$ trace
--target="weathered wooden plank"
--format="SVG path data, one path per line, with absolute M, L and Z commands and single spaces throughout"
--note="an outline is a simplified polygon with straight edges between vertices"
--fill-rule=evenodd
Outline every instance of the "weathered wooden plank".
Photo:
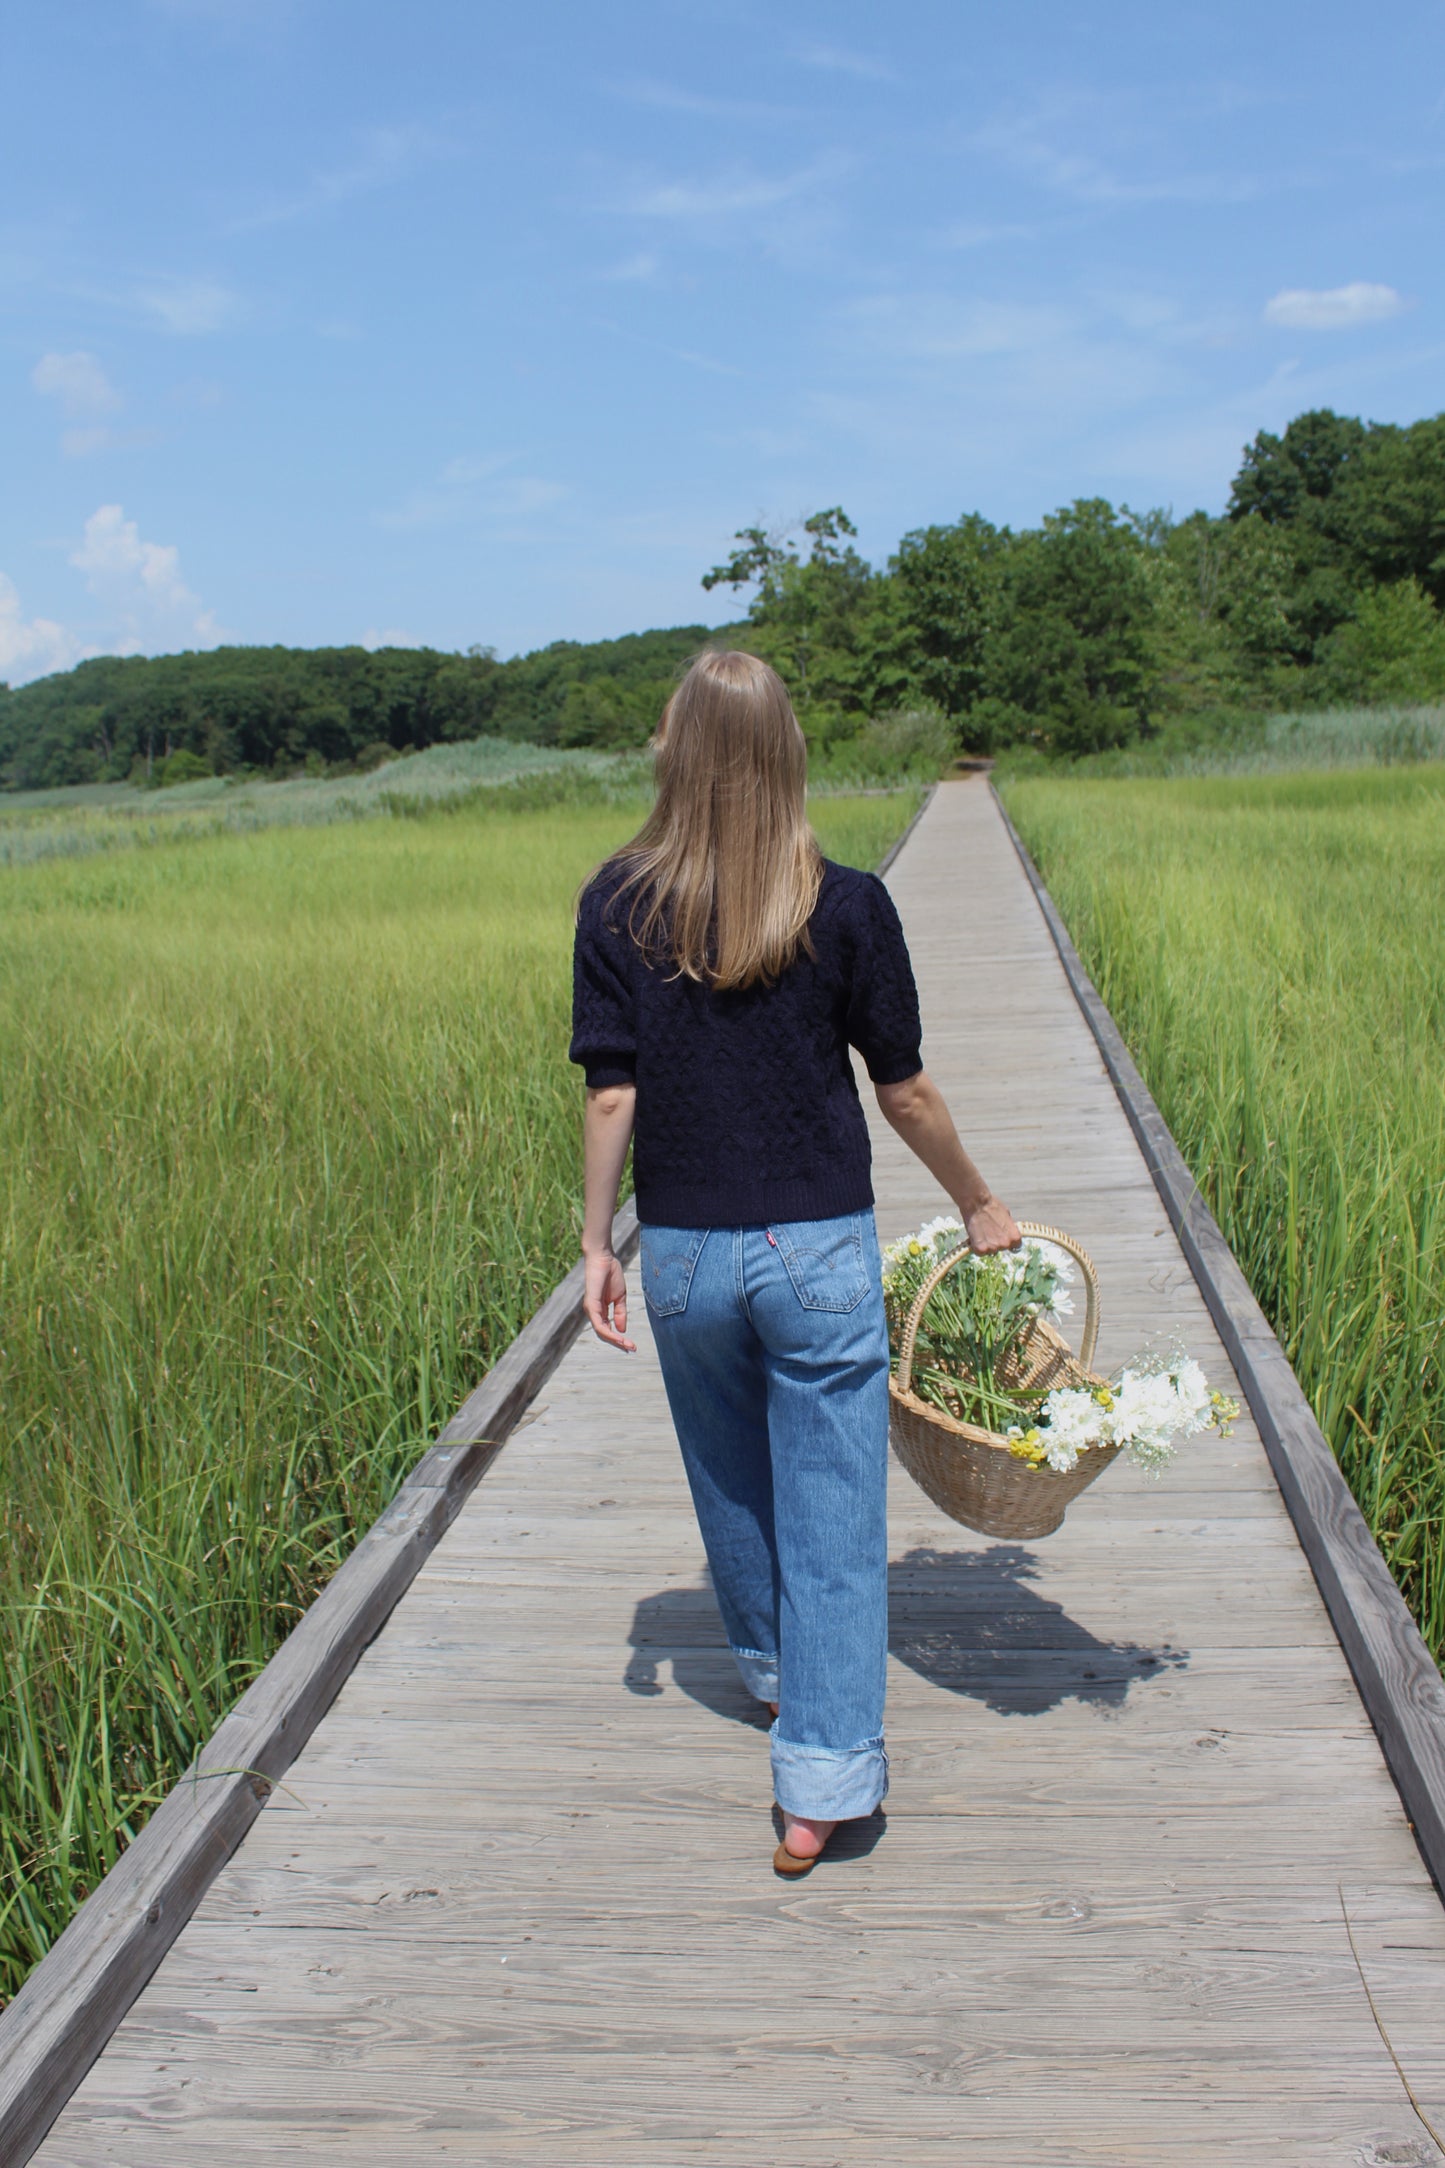
M 0 2017 L 0 2160 L 21 2168 L 97 2055 L 296 1756 L 522 1414 L 580 1330 L 583 1275 L 580 1264 L 567 1275 L 474 1391 L 291 1633 Z M 619 1215 L 613 1238 L 619 1256 L 630 1256 L 637 1243 L 636 1213 L 630 1203 Z

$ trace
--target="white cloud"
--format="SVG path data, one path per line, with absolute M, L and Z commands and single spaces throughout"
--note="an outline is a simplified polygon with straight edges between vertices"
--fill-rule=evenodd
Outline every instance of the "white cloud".
M 644 251 L 635 254 L 598 274 L 604 280 L 612 282 L 633 283 L 652 283 L 660 272 L 660 260 L 654 252 Z
M 821 71 L 846 74 L 860 79 L 884 81 L 895 80 L 894 71 L 875 57 L 832 43 L 811 43 L 795 49 L 792 57 L 801 64 Z
M 680 347 L 650 337 L 605 318 L 590 319 L 597 327 L 629 342 L 708 373 L 740 378 L 749 373 L 736 365 L 694 349 Z
M 511 461 L 508 457 L 463 455 L 448 461 L 432 485 L 412 492 L 400 507 L 373 515 L 378 525 L 403 530 L 470 524 L 505 526 L 556 506 L 570 493 L 565 485 L 539 477 L 507 473 Z
M 14 685 L 67 668 L 88 652 L 77 637 L 56 621 L 40 618 L 25 620 L 18 592 L 9 577 L 0 572 L 0 681 Z
M 63 453 L 68 457 L 84 457 L 107 448 L 123 440 L 117 433 L 102 425 L 89 425 L 68 428 L 62 431 L 60 442 Z
M 156 320 L 165 331 L 178 336 L 203 336 L 223 330 L 243 313 L 241 301 L 232 289 L 213 279 L 169 276 L 140 281 L 128 296 L 133 307 Z
M 614 95 L 657 110 L 673 111 L 742 122 L 785 123 L 799 118 L 797 108 L 697 93 L 654 79 L 635 79 L 611 85 Z
M 380 629 L 372 627 L 361 635 L 359 643 L 366 651 L 374 652 L 383 648 L 418 648 L 426 644 L 405 629 L 389 628 Z
M 714 221 L 746 213 L 770 209 L 801 196 L 837 169 L 831 160 L 774 179 L 734 172 L 706 179 L 665 182 L 639 187 L 620 207 L 633 215 L 671 221 Z
M 1283 289 L 1266 304 L 1263 318 L 1271 324 L 1294 330 L 1325 330 L 1348 329 L 1386 320 L 1402 312 L 1407 304 L 1397 290 L 1385 284 L 1357 281 L 1329 290 Z
M 456 155 L 455 148 L 427 130 L 406 126 L 388 126 L 372 129 L 363 137 L 359 155 L 348 163 L 317 172 L 299 188 L 287 194 L 274 195 L 230 223 L 232 232 L 252 231 L 322 213 L 351 199 L 400 179 L 422 159 Z
M 95 356 L 83 350 L 69 353 L 51 352 L 42 356 L 31 372 L 31 384 L 42 396 L 55 399 L 71 425 L 62 430 L 61 447 L 67 457 L 81 457 L 121 443 L 149 441 L 143 433 L 119 434 L 99 419 L 124 404 Z
M 992 355 L 1019 354 L 1052 346 L 1064 338 L 1072 323 L 1060 309 L 1046 305 L 960 300 L 945 295 L 916 293 L 870 297 L 852 304 L 846 313 L 870 343 L 897 359 L 943 361 Z
M 143 541 L 136 521 L 125 519 L 121 505 L 101 505 L 86 521 L 82 543 L 70 554 L 69 563 L 85 575 L 90 591 L 107 607 L 119 634 L 116 652 L 138 652 L 150 646 L 180 641 L 195 645 L 212 645 L 224 635 L 214 616 L 182 578 L 177 547 Z
M 1078 100 L 1048 101 L 1032 114 L 1010 113 L 997 118 L 972 135 L 971 148 L 1050 190 L 1079 203 L 1096 206 L 1164 203 L 1237 204 L 1252 200 L 1260 193 L 1260 183 L 1252 176 L 1235 172 L 1173 174 L 1141 179 L 1123 178 L 1091 154 L 1060 150 L 1052 139 L 1056 131 L 1067 125 L 1079 126 Z
M 1007 243 L 1027 243 L 1037 240 L 1053 229 L 1041 223 L 963 221 L 943 229 L 938 236 L 939 245 L 949 249 L 968 250 L 984 248 Z
M 122 402 L 95 356 L 84 350 L 70 353 L 51 352 L 42 356 L 31 372 L 31 383 L 42 396 L 57 398 L 66 417 L 89 418 L 118 409 Z

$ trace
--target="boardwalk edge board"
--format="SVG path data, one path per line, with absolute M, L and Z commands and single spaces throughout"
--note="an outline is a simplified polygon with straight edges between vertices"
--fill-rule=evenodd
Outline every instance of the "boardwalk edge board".
M 73 1918 L 0 2017 L 0 2160 L 6 2168 L 23 2168 L 337 1695 L 342 1685 L 582 1327 L 583 1266 L 579 1263 L 557 1286 L 449 1423 L 112 1869 Z M 614 1220 L 614 1249 L 625 1263 L 639 1242 L 635 1207 L 629 1201 Z
M 928 786 L 914 815 L 874 870 L 878 878 L 883 878 L 897 860 L 932 803 L 939 787 L 937 781 Z
M 1405 1807 L 1420 1851 L 1440 1892 L 1445 1896 L 1445 1681 L 1426 1646 L 1284 1352 L 1088 973 L 1022 840 L 991 782 L 994 799 L 1180 1243 L 1248 1400 L 1272 1469 Z

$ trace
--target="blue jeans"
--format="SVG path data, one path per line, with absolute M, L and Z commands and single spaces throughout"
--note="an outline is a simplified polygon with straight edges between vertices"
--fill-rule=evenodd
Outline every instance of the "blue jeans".
M 789 1814 L 838 1820 L 870 1814 L 888 1789 L 882 1730 L 887 1638 L 887 1532 L 888 1347 L 874 1215 L 867 1211 L 838 1218 L 741 1228 L 642 1228 L 640 1273 L 670 1406 L 729 1643 L 749 1691 L 781 1706 L 771 1736 L 775 1798 Z

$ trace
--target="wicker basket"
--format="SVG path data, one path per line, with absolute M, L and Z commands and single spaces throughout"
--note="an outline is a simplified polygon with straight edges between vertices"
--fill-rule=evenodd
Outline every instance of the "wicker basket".
M 916 1335 L 927 1300 L 964 1250 L 955 1249 L 942 1259 L 924 1281 L 902 1325 L 897 1373 L 890 1378 L 890 1431 L 893 1448 L 909 1475 L 947 1515 L 981 1533 L 1005 1537 L 1040 1537 L 1059 1528 L 1069 1505 L 1117 1455 L 1117 1445 L 1098 1445 L 1083 1452 L 1072 1470 L 1062 1473 L 1013 1455 L 1004 1436 L 957 1420 L 910 1391 Z M 999 1373 L 999 1383 L 1043 1392 L 1058 1386 L 1097 1386 L 1105 1382 L 1090 1371 L 1097 1334 L 1099 1310 L 1097 1273 L 1091 1259 L 1071 1237 L 1050 1226 L 1021 1222 L 1021 1233 L 1061 1247 L 1082 1268 L 1087 1313 L 1078 1357 L 1045 1319 L 1035 1319 L 1016 1353 Z

